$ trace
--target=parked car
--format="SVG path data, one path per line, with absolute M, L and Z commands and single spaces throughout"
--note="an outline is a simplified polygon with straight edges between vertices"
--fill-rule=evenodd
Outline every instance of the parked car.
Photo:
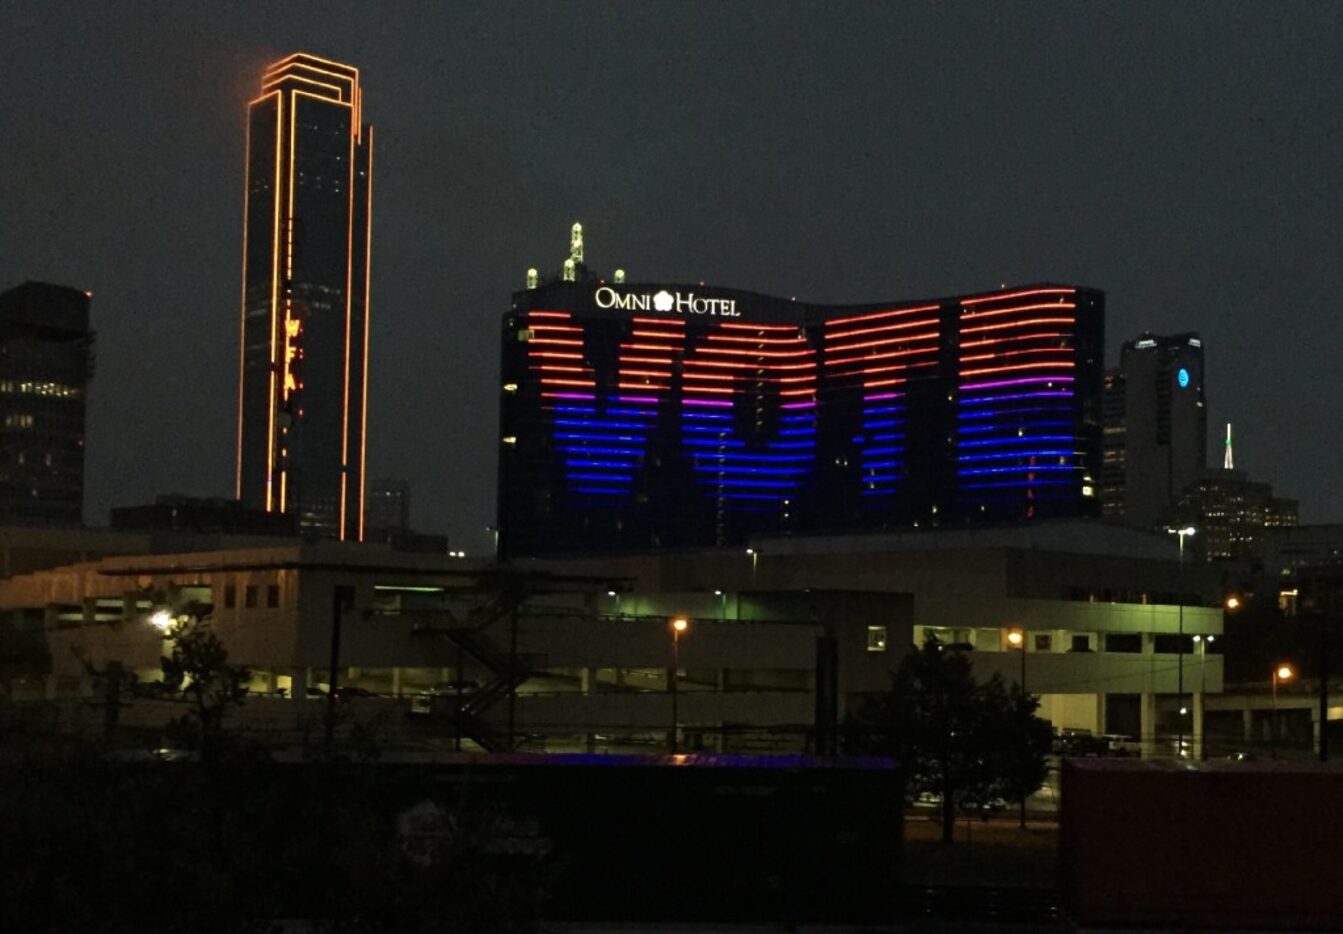
M 471 679 L 445 681 L 436 684 L 426 690 L 411 696 L 410 712 L 414 714 L 428 714 L 432 712 L 436 700 L 443 702 L 450 702 L 459 696 L 466 697 L 478 692 L 482 688 L 481 682 Z

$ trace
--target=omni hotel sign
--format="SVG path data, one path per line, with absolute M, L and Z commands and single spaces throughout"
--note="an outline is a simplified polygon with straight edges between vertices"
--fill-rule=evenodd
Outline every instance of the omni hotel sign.
M 735 299 L 715 298 L 698 296 L 693 293 L 671 292 L 664 289 L 655 293 L 618 291 L 608 286 L 600 286 L 594 293 L 595 304 L 601 309 L 616 309 L 632 311 L 671 313 L 683 315 L 703 315 L 721 317 L 740 317 Z

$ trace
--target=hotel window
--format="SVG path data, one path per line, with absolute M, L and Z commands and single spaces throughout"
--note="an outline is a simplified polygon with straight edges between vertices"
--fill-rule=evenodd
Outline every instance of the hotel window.
M 226 609 L 231 609 L 236 607 L 236 585 L 232 584 L 226 584 L 223 589 L 223 604 Z
M 867 626 L 867 651 L 871 653 L 881 653 L 887 651 L 887 644 L 888 632 L 886 626 L 883 625 L 879 626 Z
M 1052 651 L 1052 634 L 1048 633 L 1038 633 L 1033 635 L 1034 645 L 1034 651 L 1039 652 L 1048 652 Z
M 276 584 L 267 585 L 267 600 L 266 604 L 268 608 L 277 608 L 280 603 L 280 587 Z
M 254 585 L 246 585 L 244 593 L 245 595 L 244 600 L 246 608 L 255 608 L 257 604 L 257 587 Z

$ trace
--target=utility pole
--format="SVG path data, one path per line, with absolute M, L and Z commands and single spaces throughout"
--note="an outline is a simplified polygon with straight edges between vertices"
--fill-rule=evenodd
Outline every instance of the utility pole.
M 325 723 L 325 742 L 328 756 L 333 752 L 336 719 L 336 707 L 341 640 L 341 628 L 343 615 L 348 605 L 353 605 L 353 588 L 348 586 L 335 586 L 333 590 L 332 621 L 328 682 L 327 705 Z

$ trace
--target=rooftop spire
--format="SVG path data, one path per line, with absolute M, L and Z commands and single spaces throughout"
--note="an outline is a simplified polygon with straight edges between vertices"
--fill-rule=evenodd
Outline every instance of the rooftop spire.
M 1226 426 L 1225 452 L 1224 455 L 1224 469 L 1229 470 L 1234 470 L 1234 464 L 1232 438 L 1232 425 L 1228 422 Z

